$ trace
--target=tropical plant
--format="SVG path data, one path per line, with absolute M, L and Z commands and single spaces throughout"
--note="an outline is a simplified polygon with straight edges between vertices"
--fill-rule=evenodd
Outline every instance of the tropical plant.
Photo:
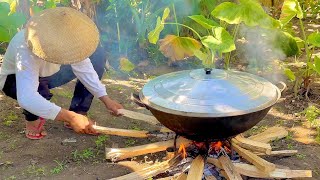
M 3 42 L 9 42 L 13 36 L 17 33 L 18 29 L 25 23 L 26 19 L 26 18 L 23 14 L 16 12 L 16 2 L 14 1 L 12 1 L 10 5 L 8 2 L 0 2 L 0 43 Z
M 257 1 L 253 0 L 239 0 L 239 3 L 228 2 L 224 2 L 215 7 L 210 14 L 204 14 L 187 16 L 201 26 L 206 31 L 199 31 L 185 24 L 177 22 L 166 22 L 166 19 L 169 15 L 170 11 L 168 7 L 164 12 L 162 18 L 158 17 L 155 29 L 148 34 L 149 42 L 154 44 L 159 42 L 160 46 L 160 51 L 167 57 L 173 61 L 185 59 L 191 56 L 195 56 L 202 61 L 205 66 L 212 68 L 218 59 L 225 59 L 225 68 L 229 70 L 230 66 L 231 52 L 236 49 L 235 42 L 240 25 L 244 25 L 248 27 L 257 27 L 267 29 L 277 33 L 279 38 L 284 39 L 280 41 L 275 41 L 275 47 L 283 48 L 284 49 L 291 45 L 290 43 L 296 45 L 296 43 L 291 35 L 278 30 L 277 30 L 280 26 L 280 22 L 274 19 L 268 15 Z M 165 25 L 170 25 L 168 24 L 189 28 L 195 35 L 195 37 L 181 37 L 177 31 L 177 35 L 168 35 L 159 41 L 160 34 Z M 285 53 L 292 54 L 296 54 L 290 50 L 297 49 L 295 48 L 289 48 Z M 206 4 L 210 1 L 214 4 L 215 0 L 206 0 Z M 218 24 L 216 20 L 220 21 Z
M 282 8 L 282 12 L 280 18 L 281 23 L 284 25 L 288 24 L 293 18 L 297 18 L 299 22 L 300 26 L 300 30 L 302 34 L 302 39 L 296 38 L 303 43 L 305 52 L 305 56 L 306 60 L 305 62 L 305 66 L 299 69 L 295 72 L 288 68 L 285 68 L 284 71 L 287 76 L 290 80 L 295 81 L 294 91 L 296 96 L 301 86 L 305 91 L 306 98 L 308 98 L 309 91 L 310 85 L 313 81 L 315 77 L 319 77 L 320 73 L 320 57 L 313 54 L 316 48 L 320 48 L 320 34 L 318 31 L 314 32 L 307 36 L 304 25 L 302 19 L 304 18 L 302 9 L 299 2 L 296 0 L 285 0 Z M 297 61 L 302 61 L 298 59 Z

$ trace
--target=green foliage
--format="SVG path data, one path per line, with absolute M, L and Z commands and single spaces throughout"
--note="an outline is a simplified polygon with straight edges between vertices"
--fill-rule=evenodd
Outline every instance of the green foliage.
M 236 49 L 233 39 L 233 38 L 225 29 L 221 27 L 218 27 L 214 29 L 214 35 L 212 36 L 206 36 L 202 37 L 201 41 L 203 45 L 207 47 L 211 50 L 215 52 L 221 53 L 225 53 L 230 52 Z
M 296 77 L 294 73 L 291 69 L 287 68 L 284 68 L 284 74 L 290 79 L 288 80 L 295 81 L 296 79 Z
M 57 165 L 50 170 L 51 174 L 58 174 L 62 172 L 65 168 L 66 166 L 64 162 L 60 162 L 56 160 L 53 161 L 57 163 Z
M 266 14 L 264 10 L 258 2 L 254 0 L 239 0 L 240 3 L 238 4 L 230 2 L 226 2 L 219 5 L 213 10 L 211 14 L 215 17 L 228 23 L 229 24 L 239 24 L 242 22 L 248 26 L 258 26 L 269 28 L 274 28 L 280 25 L 279 24 L 275 19 L 274 19 Z
M 303 113 L 308 121 L 312 124 L 310 125 L 314 127 L 319 127 L 320 125 L 320 123 L 318 122 L 316 118 L 320 115 L 320 109 L 316 108 L 318 107 L 312 106 L 310 106 L 304 110 Z
M 283 51 L 287 57 L 288 57 L 300 54 L 299 53 L 299 48 L 296 39 L 290 34 L 289 33 L 278 30 L 270 30 L 270 35 L 275 38 L 271 38 L 268 40 L 266 41 L 271 41 L 271 44 L 276 48 L 274 49 L 279 49 Z
M 133 71 L 135 69 L 135 65 L 128 59 L 123 57 L 121 58 L 120 59 L 120 70 L 124 72 L 128 72 L 126 73 Z
M 90 159 L 95 157 L 95 153 L 94 153 L 93 149 L 89 148 L 87 149 L 85 149 L 79 152 L 80 151 L 76 150 L 72 152 L 73 160 L 77 161 L 82 160 L 84 162 L 85 162 Z
M 18 117 L 15 112 L 11 111 L 4 119 L 3 125 L 4 124 L 6 126 L 10 127 L 18 118 Z
M 280 20 L 283 25 L 285 25 L 289 22 L 290 22 L 292 18 L 296 17 L 300 19 L 304 18 L 303 17 L 303 12 L 301 8 L 300 3 L 296 0 L 285 0 L 283 5 L 282 8 L 282 12 L 280 16 Z
M 105 142 L 109 140 L 109 136 L 105 135 L 101 135 L 100 137 L 99 135 L 95 141 L 95 143 L 98 148 L 103 146 L 105 143 Z
M 45 174 L 45 168 L 36 166 L 37 165 L 29 165 L 27 168 L 26 173 L 33 176 L 44 176 Z
M 205 18 L 203 15 L 193 15 L 188 17 L 190 18 L 202 26 L 207 29 L 210 29 L 220 26 L 218 23 L 210 19 Z
M 155 29 L 150 32 L 149 31 L 148 38 L 150 43 L 156 44 L 156 43 L 158 40 L 161 32 L 164 28 L 164 23 L 168 16 L 169 16 L 170 10 L 169 8 L 165 8 L 165 10 L 164 10 L 162 18 L 160 20 L 160 17 L 157 18 L 157 23 Z
M 320 47 L 320 33 L 317 31 L 318 32 L 314 32 L 308 36 L 307 42 L 311 45 L 315 47 Z
M 18 29 L 19 28 L 25 23 L 26 19 L 24 15 L 20 13 L 15 12 L 15 9 L 10 9 L 10 4 L 6 2 L 0 2 L 0 42 L 9 42 L 13 36 L 17 33 Z

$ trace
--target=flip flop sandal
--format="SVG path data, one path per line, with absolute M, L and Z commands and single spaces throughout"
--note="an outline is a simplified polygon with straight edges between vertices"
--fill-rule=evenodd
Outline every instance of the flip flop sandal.
M 42 130 L 45 123 L 46 122 L 45 119 L 41 118 L 39 118 L 40 122 L 38 126 L 39 127 L 31 127 L 29 128 L 33 130 L 30 130 L 34 132 L 39 132 L 34 134 L 37 134 L 35 135 L 30 134 L 30 131 L 28 133 L 28 130 L 26 130 L 26 134 L 25 132 L 27 138 L 34 140 L 38 140 L 43 138 L 47 135 L 43 135 L 42 132 L 43 132 Z

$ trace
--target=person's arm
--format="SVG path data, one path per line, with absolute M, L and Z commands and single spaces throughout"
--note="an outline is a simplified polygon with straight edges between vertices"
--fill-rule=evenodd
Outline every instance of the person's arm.
M 16 80 L 17 96 L 17 100 L 20 106 L 24 109 L 34 114 L 43 118 L 48 119 L 54 120 L 61 109 L 60 107 L 42 97 L 38 92 L 39 80 L 39 59 L 38 59 L 32 55 L 26 50 L 21 49 L 17 55 L 16 64 Z
M 101 83 L 97 74 L 93 67 L 93 66 L 89 58 L 86 59 L 78 63 L 75 63 L 71 65 L 74 73 L 81 82 L 88 90 L 88 91 L 96 97 L 100 99 L 105 105 L 107 109 L 111 111 L 113 115 L 117 115 L 118 114 L 117 110 L 123 108 L 123 106 L 117 102 L 111 99 L 107 94 L 105 86 Z
M 16 75 L 17 95 L 17 99 L 20 106 L 24 109 L 38 116 L 48 119 L 68 122 L 72 126 L 73 130 L 79 133 L 95 134 L 96 132 L 92 127 L 92 122 L 86 117 L 82 115 L 69 111 L 58 106 L 42 97 L 38 92 L 39 80 L 39 63 L 40 59 L 32 55 L 26 50 L 20 50 L 16 60 Z

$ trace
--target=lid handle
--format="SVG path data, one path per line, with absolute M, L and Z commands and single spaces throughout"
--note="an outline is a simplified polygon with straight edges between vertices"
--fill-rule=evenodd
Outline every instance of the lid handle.
M 204 69 L 206 74 L 209 75 L 207 74 L 211 74 L 212 68 L 206 68 Z

